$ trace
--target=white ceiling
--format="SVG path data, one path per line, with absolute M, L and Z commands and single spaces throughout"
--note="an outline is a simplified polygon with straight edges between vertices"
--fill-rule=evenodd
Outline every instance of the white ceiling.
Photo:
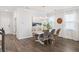
M 51 12 L 55 10 L 68 9 L 75 8 L 72 6 L 0 6 L 0 11 L 10 11 L 11 12 L 16 11 L 17 8 L 22 8 L 31 10 L 38 11 L 39 13 L 39 11 L 43 12 L 47 12 L 47 13 Z M 75 5 L 75 7 L 76 7 L 76 6 Z
M 53 11 L 60 10 L 64 9 L 62 10 L 67 9 L 75 8 L 72 6 L 33 6 L 35 7 L 31 6 L 30 7 L 26 7 L 27 10 L 27 8 L 32 10 L 44 12 L 49 13 Z
M 21 7 L 13 6 L 0 6 L 0 11 L 4 11 L 13 12 L 18 8 L 22 8 Z

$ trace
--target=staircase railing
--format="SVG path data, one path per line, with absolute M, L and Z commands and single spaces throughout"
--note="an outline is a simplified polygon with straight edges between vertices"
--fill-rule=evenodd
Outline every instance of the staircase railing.
M 3 28 L 1 29 L 0 30 L 0 34 L 2 37 L 2 47 L 1 45 L 2 49 L 2 52 L 5 52 L 5 32 Z

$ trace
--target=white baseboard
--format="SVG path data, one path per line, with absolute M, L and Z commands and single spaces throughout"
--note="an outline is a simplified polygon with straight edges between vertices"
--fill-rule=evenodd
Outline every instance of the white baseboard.
M 29 38 L 34 36 L 28 36 L 26 37 L 19 37 L 16 39 L 20 39 L 18 40 L 23 39 Z

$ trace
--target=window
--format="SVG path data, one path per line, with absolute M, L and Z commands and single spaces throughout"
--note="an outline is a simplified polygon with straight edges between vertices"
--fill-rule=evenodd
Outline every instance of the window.
M 54 27 L 55 18 L 56 17 L 52 16 L 50 17 L 49 17 L 48 21 L 52 28 Z
M 65 22 L 65 29 L 74 30 L 75 30 L 75 26 L 76 14 L 74 13 L 72 14 L 68 14 L 64 16 Z

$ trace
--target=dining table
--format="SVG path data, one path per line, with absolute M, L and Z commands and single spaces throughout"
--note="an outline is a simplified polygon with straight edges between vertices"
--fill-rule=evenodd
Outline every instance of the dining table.
M 34 32 L 37 36 L 38 34 L 37 38 L 38 39 L 34 41 L 38 42 L 43 45 L 45 43 L 40 40 L 40 35 L 45 33 L 42 31 L 36 31 Z

